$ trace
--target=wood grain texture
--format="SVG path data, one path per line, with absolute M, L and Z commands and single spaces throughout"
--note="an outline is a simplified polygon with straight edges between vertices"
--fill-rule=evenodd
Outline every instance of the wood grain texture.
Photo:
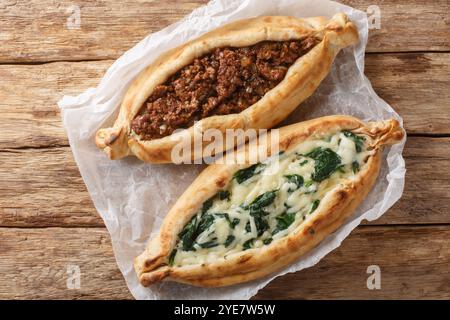
M 3 0 L 0 5 L 0 39 L 2 43 L 0 54 L 0 62 L 72 61 L 76 60 L 115 59 L 142 39 L 147 35 L 177 21 L 201 5 L 206 4 L 207 0 L 171 0 L 167 1 L 141 0 L 106 1 L 102 0 L 65 0 L 61 1 L 49 0 L 36 1 L 32 0 Z M 428 1 L 424 0 L 386 0 L 382 1 L 362 0 L 346 0 L 342 2 L 365 12 L 372 5 L 377 5 L 380 10 L 381 23 L 380 28 L 371 30 L 370 41 L 367 48 L 369 52 L 406 51 L 422 51 L 426 50 L 441 51 L 450 49 L 449 34 L 449 2 L 445 0 Z M 67 22 L 74 13 L 73 5 L 79 6 L 80 14 L 80 29 L 71 29 L 67 27 Z
M 117 267 L 113 254 L 109 235 L 106 229 L 91 228 L 87 229 L 69 228 L 21 229 L 0 228 L 0 291 L 0 299 L 91 299 L 95 298 L 108 299 L 123 299 L 132 298 L 128 290 L 121 274 Z M 73 274 L 70 270 L 71 266 L 78 266 L 81 272 L 80 289 L 68 289 L 67 282 L 72 283 L 68 276 Z
M 95 87 L 112 62 L 147 35 L 179 20 L 208 0 L 124 0 L 119 2 L 107 0 L 22 0 L 1 0 L 0 6 L 0 180 L 0 299 L 132 299 L 114 259 L 109 235 L 92 203 L 72 157 L 56 103 L 65 94 L 77 95 L 89 87 Z M 381 9 L 381 29 L 370 29 L 366 60 L 366 73 L 376 92 L 403 116 L 408 133 L 435 137 L 409 137 L 404 153 L 407 167 L 406 183 L 403 198 L 379 220 L 357 228 L 338 249 L 327 256 L 316 267 L 277 278 L 257 294 L 256 299 L 338 299 L 349 298 L 372 299 L 450 299 L 450 137 L 437 137 L 450 135 L 450 17 L 450 0 L 344 0 L 343 2 L 364 11 L 373 4 Z M 378 265 L 381 269 L 382 290 L 367 290 L 368 265 Z M 81 290 L 68 290 L 67 285 L 67 269 L 70 264 L 81 268 Z M 67 19 L 73 12 L 73 4 L 79 7 L 81 15 L 81 29 L 67 29 Z
M 317 265 L 309 269 L 277 278 L 265 288 L 260 291 L 256 297 L 262 299 L 331 299 L 354 298 L 366 299 L 387 298 L 427 298 L 450 299 L 450 275 L 447 270 L 450 263 L 450 229 L 446 227 L 405 227 L 391 228 L 370 226 L 357 228 L 343 243 L 337 250 L 329 254 Z M 107 229 L 62 228 L 26 229 L 0 228 L 0 299 L 98 299 L 125 299 L 132 298 L 115 263 Z M 381 269 L 381 290 L 368 290 L 366 286 L 367 277 L 366 270 L 369 265 L 378 265 Z M 80 290 L 67 290 L 67 265 L 76 265 L 80 267 L 81 277 Z
M 16 149 L 0 151 L 0 161 L 2 168 L 0 172 L 0 226 L 19 227 L 74 226 L 104 226 L 92 203 L 72 157 L 69 147 L 44 149 Z M 405 191 L 402 199 L 381 218 L 371 224 L 421 224 L 450 223 L 450 171 L 445 169 L 450 167 L 450 138 L 432 138 L 410 137 L 407 142 L 405 154 L 407 169 Z
M 406 53 L 404 54 L 396 54 L 370 55 L 366 57 L 366 74 L 377 94 L 393 107 L 403 117 L 408 133 L 422 133 L 449 134 L 450 127 L 450 53 L 439 54 L 425 53 Z
M 42 149 L 32 149 L 0 151 L 0 162 L 2 169 L 0 173 L 0 226 L 40 227 L 47 226 L 104 226 L 103 222 L 96 210 L 87 191 L 73 158 L 69 147 Z
M 0 149 L 9 148 L 59 146 L 68 144 L 56 102 L 65 94 L 75 95 L 90 87 L 96 86 L 112 61 L 94 62 L 61 62 L 38 65 L 0 65 L 0 126 Z M 450 84 L 450 53 L 432 53 L 428 54 L 406 53 L 398 54 L 367 55 L 366 60 L 366 72 L 376 91 L 404 117 L 406 130 L 410 133 L 445 134 L 450 132 L 450 92 L 448 88 Z
M 337 250 L 329 254 L 314 267 L 303 271 L 277 278 L 257 294 L 256 298 L 261 299 L 450 299 L 450 273 L 448 272 L 450 264 L 450 229 L 447 225 L 441 227 L 402 227 L 394 228 L 372 227 L 359 227 L 349 236 Z M 371 265 L 376 265 L 380 267 L 381 273 L 381 290 L 368 290 L 366 285 L 368 276 L 366 268 Z
M 62 126 L 59 109 L 56 102 L 64 95 L 76 95 L 89 88 L 96 86 L 106 70 L 112 63 L 112 61 L 97 62 L 50 63 L 41 65 L 0 65 L 0 114 L 0 148 L 43 147 L 63 145 L 68 145 L 67 137 Z

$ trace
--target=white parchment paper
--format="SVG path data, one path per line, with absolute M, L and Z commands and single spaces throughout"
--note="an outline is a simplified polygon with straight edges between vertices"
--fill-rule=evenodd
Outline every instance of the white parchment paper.
M 145 288 L 140 285 L 133 269 L 133 259 L 144 250 L 147 241 L 158 229 L 163 218 L 175 201 L 203 168 L 197 165 L 151 165 L 143 163 L 132 157 L 117 161 L 110 161 L 103 152 L 97 149 L 94 143 L 95 132 L 102 127 L 110 126 L 114 120 L 121 101 L 130 83 L 137 74 L 163 52 L 216 27 L 235 20 L 262 15 L 293 15 L 299 17 L 317 16 L 321 15 L 330 17 L 337 12 L 345 12 L 357 26 L 360 34 L 360 42 L 356 47 L 348 48 L 339 54 L 330 73 L 313 96 L 301 105 L 284 124 L 331 114 L 342 114 L 353 115 L 367 121 L 394 118 L 403 121 L 389 105 L 376 95 L 364 73 L 364 55 L 368 34 L 368 24 L 366 14 L 350 7 L 326 0 L 215 0 L 193 12 L 181 21 L 147 37 L 117 60 L 108 70 L 97 88 L 92 88 L 76 97 L 64 96 L 58 103 L 62 111 L 62 118 L 76 162 L 95 206 L 109 230 L 117 263 L 132 294 L 138 299 L 249 299 L 276 276 L 313 266 L 323 257 L 338 246 L 363 219 L 372 220 L 377 219 L 401 197 L 404 185 L 405 169 L 402 153 L 404 142 L 396 145 L 385 151 L 385 158 L 379 178 L 374 189 L 349 221 L 306 256 L 277 274 L 250 283 L 215 289 L 204 289 L 168 282 Z

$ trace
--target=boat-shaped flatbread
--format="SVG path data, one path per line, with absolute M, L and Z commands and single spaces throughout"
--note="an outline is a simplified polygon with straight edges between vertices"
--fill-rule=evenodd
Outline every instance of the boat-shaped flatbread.
M 130 86 L 121 104 L 119 114 L 112 128 L 100 129 L 96 135 L 96 145 L 106 152 L 111 159 L 119 159 L 131 154 L 149 163 L 173 163 L 172 150 L 183 139 L 190 138 L 195 143 L 194 131 L 199 132 L 198 136 L 201 140 L 201 133 L 209 129 L 218 129 L 223 134 L 226 129 L 269 129 L 284 119 L 303 101 L 313 93 L 328 73 L 339 50 L 359 41 L 356 26 L 343 14 L 337 14 L 330 19 L 319 17 L 301 19 L 287 16 L 268 16 L 242 20 L 225 25 L 162 55 L 142 72 Z M 192 157 L 202 157 L 192 152 Z M 219 153 L 225 150 L 215 150 Z
M 135 259 L 135 269 L 141 283 L 146 286 L 162 280 L 169 280 L 199 286 L 213 287 L 230 285 L 252 280 L 271 274 L 294 262 L 307 253 L 342 225 L 369 193 L 378 176 L 383 146 L 397 143 L 403 139 L 404 131 L 396 120 L 364 123 L 356 118 L 348 116 L 329 116 L 292 125 L 279 129 L 279 151 L 273 155 L 271 150 L 276 150 L 274 145 L 267 145 L 267 157 L 255 162 L 252 153 L 245 157 L 249 145 L 238 150 L 237 155 L 243 154 L 246 164 L 213 164 L 204 170 L 178 200 L 164 219 L 158 235 L 150 241 L 145 251 Z

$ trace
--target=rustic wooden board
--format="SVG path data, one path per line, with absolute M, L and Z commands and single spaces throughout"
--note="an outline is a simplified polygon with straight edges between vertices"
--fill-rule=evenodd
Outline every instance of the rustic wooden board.
M 265 288 L 259 292 L 256 298 L 265 299 L 450 299 L 450 275 L 449 271 L 450 251 L 450 229 L 447 225 L 440 227 L 399 227 L 395 228 L 375 227 L 360 227 L 353 232 L 336 251 L 325 257 L 319 264 L 312 268 L 276 279 Z M 368 276 L 367 267 L 371 265 L 378 265 L 381 270 L 381 290 L 368 290 L 366 285 Z
M 0 126 L 2 134 L 0 136 L 0 148 L 45 147 L 59 145 L 68 145 L 67 137 L 62 126 L 59 109 L 56 103 L 64 94 L 77 95 L 87 88 L 96 86 L 106 70 L 112 63 L 112 61 L 96 62 L 51 63 L 40 65 L 0 65 L 0 116 Z
M 112 61 L 94 62 L 62 62 L 39 65 L 0 65 L 0 126 L 2 134 L 0 136 L 0 148 L 42 147 L 68 145 L 66 136 L 60 120 L 59 110 L 56 103 L 64 94 L 78 94 L 89 87 L 95 87 L 106 70 L 111 65 Z M 444 53 L 419 54 L 415 53 L 368 55 L 366 59 L 366 72 L 376 91 L 384 98 L 404 117 L 406 129 L 409 133 L 444 134 L 450 133 L 450 94 L 449 90 L 450 54 Z
M 177 21 L 208 0 L 125 0 L 118 2 L 103 0 L 56 1 L 52 0 L 2 0 L 0 7 L 0 158 L 0 298 L 76 299 L 97 298 L 132 299 L 115 262 L 108 234 L 90 199 L 71 154 L 56 103 L 64 94 L 78 94 L 89 87 L 95 87 L 112 62 L 148 34 Z M 407 166 L 406 186 L 402 199 L 379 220 L 357 228 L 341 247 L 326 257 L 316 267 L 278 278 L 257 294 L 256 299 L 290 299 L 359 298 L 363 299 L 426 298 L 450 299 L 450 170 L 450 91 L 450 35 L 449 0 L 404 0 L 343 0 L 348 4 L 364 11 L 376 4 L 381 10 L 381 29 L 370 31 L 366 60 L 366 73 L 376 92 L 396 109 L 404 118 L 409 137 L 404 153 Z M 382 274 L 382 290 L 368 290 L 366 269 L 369 265 L 380 265 Z M 81 267 L 81 290 L 69 290 L 66 285 L 68 264 Z M 67 29 L 67 19 L 73 12 L 73 4 L 81 9 L 81 29 Z
M 103 228 L 90 228 L 86 229 L 66 228 L 20 229 L 0 228 L 0 290 L 0 299 L 77 299 L 88 298 L 119 299 L 132 298 L 115 261 L 108 232 Z M 79 266 L 81 273 L 80 290 L 69 290 L 67 286 L 71 265 Z
M 427 298 L 450 299 L 450 276 L 448 269 L 450 258 L 450 230 L 447 226 L 413 227 L 358 227 L 338 249 L 327 256 L 316 266 L 306 270 L 280 277 L 259 292 L 256 298 L 277 299 L 312 299 L 359 298 L 363 299 L 386 298 Z M 53 299 L 70 299 L 105 298 L 123 299 L 132 298 L 115 263 L 108 234 L 105 229 L 91 228 L 55 228 L 33 229 L 0 228 L 0 299 L 14 298 Z M 381 269 L 381 290 L 368 290 L 366 286 L 367 277 L 366 270 L 369 265 L 378 265 Z M 81 272 L 80 290 L 67 290 L 67 265 L 78 265 Z
M 0 151 L 0 162 L 3 168 L 0 172 L 0 226 L 20 227 L 69 226 L 104 226 L 91 201 L 72 157 L 69 147 L 45 149 L 14 149 L 6 151 Z M 383 217 L 371 224 L 411 224 L 450 223 L 450 171 L 443 168 L 450 168 L 450 138 L 434 138 L 410 137 L 407 143 L 405 151 L 407 170 L 405 191 L 402 199 L 387 213 Z
M 12 0 L 3 0 L 0 6 L 0 39 L 2 43 L 0 54 L 0 62 L 21 62 L 115 59 L 147 35 L 177 21 L 189 13 L 195 8 L 207 2 L 206 0 L 181 0 L 159 1 L 150 0 L 144 1 L 126 0 L 118 2 L 99 0 L 58 1 L 50 0 L 35 1 L 31 0 L 16 1 Z M 370 0 L 345 0 L 343 2 L 366 12 L 369 7 L 375 4 L 379 6 L 381 19 L 380 29 L 372 29 L 368 51 L 373 52 L 422 51 L 426 50 L 441 51 L 450 49 L 449 35 L 449 2 L 445 0 L 430 1 L 422 0 L 409 1 L 405 0 L 374 1 Z M 80 29 L 71 29 L 67 27 L 67 22 L 74 12 L 73 5 L 77 5 L 80 13 Z
M 403 117 L 408 133 L 446 134 L 450 133 L 450 53 L 437 54 L 427 53 L 407 53 L 405 54 L 387 54 L 381 55 L 373 54 L 366 57 L 366 74 L 379 96 L 384 99 Z

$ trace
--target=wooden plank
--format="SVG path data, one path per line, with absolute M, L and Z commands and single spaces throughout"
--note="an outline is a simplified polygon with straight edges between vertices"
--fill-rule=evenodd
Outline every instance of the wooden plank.
M 0 39 L 2 43 L 2 49 L 0 53 L 0 62 L 72 61 L 76 60 L 115 59 L 142 39 L 147 35 L 177 21 L 201 5 L 205 4 L 208 0 L 181 0 L 159 1 L 149 0 L 145 1 L 125 0 L 119 2 L 99 0 L 79 0 L 75 2 L 68 0 L 61 1 L 45 0 L 40 1 L 26 0 L 20 1 L 4 0 L 0 6 Z M 371 52 L 427 51 L 425 50 L 442 51 L 450 49 L 449 34 L 449 2 L 445 0 L 430 1 L 422 0 L 387 0 L 383 1 L 363 0 L 346 0 L 342 2 L 364 11 L 374 4 L 380 8 L 381 28 L 371 30 L 370 41 L 367 50 Z M 68 28 L 68 22 L 78 10 L 80 14 L 80 29 Z
M 0 151 L 0 161 L 3 169 L 0 173 L 0 226 L 7 226 L 34 227 L 53 226 L 104 226 L 103 222 L 93 204 L 68 147 L 62 148 L 42 149 L 12 150 L 8 152 Z
M 391 299 L 410 299 L 427 298 L 450 299 L 450 275 L 447 270 L 450 263 L 450 230 L 447 226 L 431 227 L 361 227 L 356 229 L 343 243 L 338 249 L 327 256 L 317 265 L 309 269 L 279 277 L 257 294 L 256 299 L 326 299 L 349 298 L 372 299 L 382 298 Z M 108 234 L 105 229 L 87 228 L 62 228 L 28 229 L 0 228 L 0 299 L 35 299 L 125 299 L 132 298 L 115 263 Z M 366 285 L 367 277 L 366 270 L 369 265 L 378 265 L 381 270 L 381 290 L 368 290 Z M 67 269 L 69 265 L 79 266 L 81 273 L 80 290 L 67 290 Z
M 414 53 L 396 54 L 370 55 L 366 57 L 366 74 L 376 92 L 394 108 L 403 117 L 408 133 L 425 133 L 444 134 L 449 133 L 450 127 L 450 85 L 450 54 Z
M 359 228 L 350 235 L 338 249 L 327 256 L 312 268 L 278 278 L 257 294 L 256 298 L 261 299 L 410 299 L 450 299 L 450 273 L 448 272 L 450 263 L 450 229 L 447 225 L 441 227 L 400 227 L 396 228 L 368 227 Z M 367 268 L 373 265 L 379 266 L 381 273 L 381 290 L 368 290 L 367 285 Z
M 69 145 L 62 125 L 57 101 L 65 94 L 72 95 L 78 94 L 90 87 L 95 87 L 106 70 L 111 65 L 113 61 L 103 61 L 101 62 L 87 62 L 53 63 L 38 65 L 0 65 L 0 98 L 0 126 L 2 134 L 0 136 L 0 148 L 41 147 L 60 145 Z
M 449 34 L 450 36 L 450 21 L 447 13 L 450 9 L 450 2 L 446 0 L 429 1 L 425 0 L 342 0 L 341 2 L 368 13 L 369 23 L 374 22 L 374 6 L 378 7 L 380 11 L 380 25 L 378 30 L 375 24 L 370 30 L 367 52 L 397 52 L 420 51 L 448 51 L 450 47 Z
M 113 254 L 109 235 L 105 229 L 90 228 L 86 229 L 68 228 L 20 229 L 1 228 L 0 233 L 0 283 L 0 299 L 128 299 L 132 297 L 128 290 L 121 274 L 117 267 Z M 69 277 L 75 270 L 73 266 L 78 266 L 81 273 L 79 290 L 73 285 L 77 285 Z
M 102 222 L 93 206 L 68 147 L 45 149 L 24 149 L 4 151 L 0 151 L 0 163 L 2 167 L 0 174 L 0 226 L 19 227 L 74 226 L 103 226 Z M 405 153 L 407 168 L 406 184 L 403 197 L 395 206 L 380 219 L 371 223 L 376 224 L 413 224 L 450 223 L 450 171 L 444 169 L 450 167 L 450 138 L 432 138 L 410 137 L 407 142 Z
M 62 62 L 39 65 L 0 65 L 0 126 L 2 134 L 0 136 L 0 149 L 27 147 L 43 147 L 68 144 L 60 119 L 59 109 L 55 103 L 65 94 L 77 94 L 88 88 L 96 85 L 112 61 L 102 61 L 100 62 Z M 449 85 L 450 63 L 450 54 L 435 53 L 427 54 L 409 54 L 396 54 L 368 55 L 366 59 L 366 72 L 376 91 L 384 98 L 404 117 L 406 129 L 409 133 L 450 134 L 450 93 L 447 89 Z

